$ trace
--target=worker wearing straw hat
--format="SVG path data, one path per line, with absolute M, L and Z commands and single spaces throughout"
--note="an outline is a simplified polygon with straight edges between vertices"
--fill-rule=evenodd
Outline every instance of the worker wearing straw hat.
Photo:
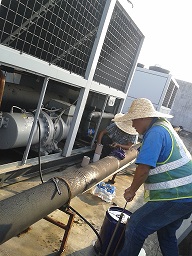
M 133 180 L 131 185 L 125 190 L 124 195 L 125 200 L 129 202 L 133 200 L 139 187 L 144 183 L 144 196 L 146 203 L 132 214 L 126 228 L 125 235 L 125 241 L 123 247 L 117 256 L 138 256 L 146 238 L 152 233 L 157 232 L 158 239 L 160 248 L 164 256 L 179 256 L 176 235 L 176 231 L 181 225 L 183 220 L 190 217 L 192 210 L 192 165 L 191 156 L 180 138 L 173 128 L 171 124 L 166 118 L 170 118 L 173 116 L 156 111 L 150 100 L 143 98 L 138 98 L 132 102 L 130 109 L 124 116 L 116 118 L 115 122 L 124 123 L 124 125 L 131 120 L 134 127 L 138 133 L 143 135 L 143 140 L 139 153 L 135 162 L 137 166 L 135 171 Z
M 114 148 L 121 148 L 125 150 L 128 150 L 137 140 L 137 134 L 138 134 L 135 129 L 135 128 L 132 127 L 132 123 L 133 122 L 129 121 L 125 124 L 124 122 L 113 122 L 105 128 L 105 129 L 99 132 L 97 140 L 97 143 L 103 145 L 102 156 L 102 158 L 109 155 Z M 117 118 L 117 119 L 124 116 L 124 114 L 118 112 L 112 120 L 113 121 Z
M 127 123 L 121 122 L 116 123 L 114 120 L 124 116 L 124 114 L 120 113 L 119 113 L 115 115 L 114 119 L 111 120 L 115 122 L 113 122 L 109 125 L 103 130 L 99 132 L 97 140 L 97 144 L 102 144 L 103 146 L 101 157 L 102 158 L 103 158 L 111 154 L 112 151 L 116 148 L 120 148 L 126 150 L 128 150 L 132 145 L 136 143 L 138 138 L 138 134 L 135 129 L 135 128 L 132 127 L 132 123 L 131 121 L 125 122 Z M 114 184 L 116 175 L 113 175 L 112 179 L 110 180 L 109 181 L 109 182 Z

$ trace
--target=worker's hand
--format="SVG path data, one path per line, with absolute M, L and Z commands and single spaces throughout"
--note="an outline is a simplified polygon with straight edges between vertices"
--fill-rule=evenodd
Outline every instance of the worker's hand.
M 111 147 L 116 148 L 120 145 L 119 144 L 115 142 L 111 144 Z
M 124 197 L 127 202 L 128 202 L 132 201 L 134 197 L 136 194 L 132 192 L 131 191 L 130 187 L 126 189 L 124 193 Z

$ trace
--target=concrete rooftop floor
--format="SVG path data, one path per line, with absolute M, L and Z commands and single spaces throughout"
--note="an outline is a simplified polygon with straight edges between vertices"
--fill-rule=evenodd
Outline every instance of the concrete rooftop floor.
M 64 232 L 64 230 L 43 219 L 30 226 L 27 231 L 20 235 L 12 238 L 1 245 L 0 246 L 0 256 L 52 256 L 59 255 L 58 250 L 59 250 Z M 135 167 L 136 165 L 132 164 L 121 172 L 115 179 L 116 195 L 112 202 L 108 203 L 104 201 L 100 198 L 92 194 L 92 189 L 82 194 L 77 196 L 71 200 L 71 206 L 93 225 L 94 228 L 99 232 L 102 225 L 108 209 L 112 206 L 116 205 L 122 208 L 124 207 L 125 203 L 123 196 L 124 191 L 130 184 L 132 180 Z M 94 242 L 97 240 L 97 236 L 89 226 L 75 213 L 74 221 L 66 244 L 65 251 L 60 255 L 72 256 L 93 256 L 97 255 L 93 247 Z M 15 194 L 28 189 L 41 183 L 39 177 L 24 181 L 4 187 L 0 188 L 0 196 L 2 200 Z M 152 234 L 145 242 L 144 247 L 147 256 L 158 256 L 162 255 L 159 250 L 156 234 Z M 132 202 L 128 203 L 126 209 L 133 212 L 143 204 L 143 187 L 141 187 L 137 193 L 136 197 Z M 57 210 L 48 215 L 61 223 L 67 224 L 68 216 L 59 210 Z M 191 153 L 191 141 L 189 141 L 189 133 L 183 135 L 184 141 Z M 57 172 L 44 175 L 44 180 L 47 180 L 54 176 L 62 176 L 62 172 L 56 173 Z M 71 168 L 77 168 L 77 166 L 72 166 Z M 104 181 L 108 181 L 107 177 Z

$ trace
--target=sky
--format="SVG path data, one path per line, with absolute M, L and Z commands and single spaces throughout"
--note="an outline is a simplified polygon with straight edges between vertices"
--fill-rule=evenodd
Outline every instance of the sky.
M 162 68 L 168 69 L 175 79 L 179 79 L 188 82 L 192 83 L 192 7 L 192 0 L 131 0 L 134 8 L 130 8 L 128 12 L 131 17 L 144 35 L 145 37 L 139 57 L 138 62 L 144 64 L 147 69 L 150 66 L 158 65 Z

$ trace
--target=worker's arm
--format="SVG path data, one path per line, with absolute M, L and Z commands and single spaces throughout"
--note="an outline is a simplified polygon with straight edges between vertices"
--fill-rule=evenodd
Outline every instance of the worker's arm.
M 104 134 L 107 134 L 107 130 L 106 129 L 101 131 L 100 131 L 97 138 L 97 144 L 101 144 L 102 136 L 103 138 Z
M 131 186 L 125 190 L 124 195 L 124 197 L 127 202 L 132 201 L 134 197 L 136 194 L 136 192 L 139 188 L 145 181 L 147 178 L 149 173 L 150 167 L 149 165 L 141 164 L 139 164 L 136 169 L 135 172 L 133 180 Z
M 129 142 L 127 143 L 129 144 L 121 144 L 114 142 L 111 146 L 115 148 L 121 148 L 125 150 L 127 150 L 135 143 Z

